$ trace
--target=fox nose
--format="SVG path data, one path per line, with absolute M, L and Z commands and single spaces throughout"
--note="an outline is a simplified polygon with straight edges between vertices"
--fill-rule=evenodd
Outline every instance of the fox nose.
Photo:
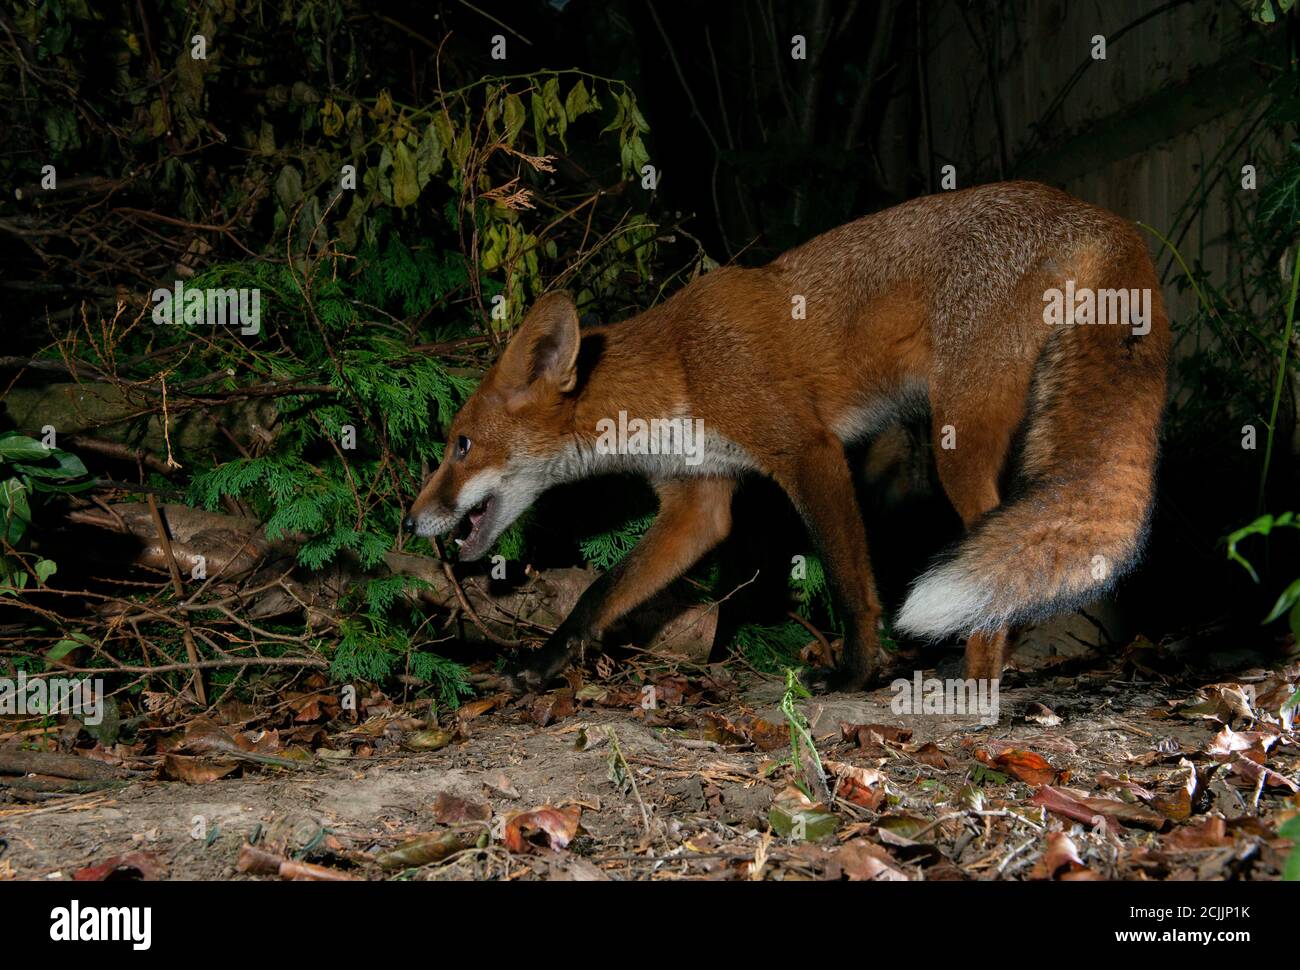
M 405 531 L 409 533 L 414 533 L 416 528 L 416 523 L 413 517 L 408 514 L 404 519 L 402 524 Z

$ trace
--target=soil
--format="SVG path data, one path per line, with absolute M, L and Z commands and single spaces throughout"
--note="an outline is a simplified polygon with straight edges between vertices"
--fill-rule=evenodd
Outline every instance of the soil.
M 418 705 L 387 703 L 362 724 L 389 723 L 357 744 L 357 723 L 323 715 L 315 757 L 294 768 L 242 761 L 235 772 L 201 783 L 160 779 L 162 756 L 124 753 L 119 764 L 149 770 L 116 789 L 0 803 L 0 878 L 38 879 L 104 877 L 194 879 L 314 878 L 405 879 L 1028 879 L 1032 878 L 1277 879 L 1291 846 L 1275 829 L 1300 804 L 1294 792 L 1300 753 L 1288 720 L 1234 702 L 1254 692 L 1285 696 L 1300 667 L 1249 668 L 1250 656 L 1218 657 L 1238 673 L 1161 674 L 1150 665 L 1183 666 L 1182 657 L 1149 645 L 1140 655 L 1019 657 L 1003 685 L 998 723 L 982 724 L 978 717 L 894 713 L 892 689 L 799 699 L 836 796 L 829 813 L 817 814 L 791 784 L 815 776 L 810 760 L 795 779 L 781 677 L 691 666 L 636 674 L 661 684 L 664 703 L 648 709 L 617 689 L 634 665 L 547 697 L 506 700 L 470 719 L 442 718 L 458 737 L 436 751 L 407 750 Z M 423 865 L 380 865 L 379 855 L 425 833 L 459 833 L 457 849 Z M 1041 804 L 1059 792 L 1109 801 L 1079 814 Z M 240 866 L 249 844 L 304 868 Z M 801 841 L 773 830 L 774 816 L 804 818 Z M 1238 768 L 1248 741 L 1275 775 Z M 1242 752 L 1206 752 L 1227 726 Z M 947 656 L 938 676 L 951 676 L 955 657 Z

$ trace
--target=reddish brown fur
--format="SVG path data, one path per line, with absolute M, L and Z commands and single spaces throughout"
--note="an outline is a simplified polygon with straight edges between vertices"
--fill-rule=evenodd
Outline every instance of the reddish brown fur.
M 662 499 L 660 519 L 629 558 L 592 589 L 534 667 L 543 678 L 556 672 L 577 648 L 680 574 L 727 533 L 733 479 L 747 467 L 776 479 L 804 516 L 821 551 L 848 622 L 842 682 L 861 687 L 877 669 L 877 626 L 881 613 L 842 441 L 868 431 L 912 393 L 926 400 L 933 414 L 937 474 L 972 536 L 957 552 L 963 578 L 994 591 L 1000 617 L 1091 588 L 1079 565 L 1098 553 L 1118 569 L 1135 555 L 1149 502 L 1169 339 L 1158 283 L 1142 239 L 1130 223 L 1039 184 L 1005 183 L 920 199 L 826 233 L 759 269 L 722 268 L 698 279 L 662 304 L 622 323 L 584 330 L 578 354 L 576 314 L 567 296 L 552 294 L 539 300 L 502 357 L 452 424 L 451 442 L 463 433 L 475 442 L 466 460 L 444 462 L 412 507 L 413 520 L 435 508 L 439 524 L 455 512 L 462 487 L 486 468 L 538 467 L 557 480 L 601 470 L 589 457 L 598 420 L 618 415 L 702 417 L 709 432 L 734 445 L 742 458 L 688 475 L 683 468 L 649 469 Z M 1154 295 L 1151 333 L 1133 338 L 1128 326 L 1049 327 L 1043 320 L 1043 292 L 1069 278 L 1080 287 L 1149 287 Z M 973 677 L 1000 675 L 1008 631 L 971 626 L 967 667 Z M 1021 423 L 1027 498 L 1002 506 L 997 484 Z M 792 297 L 807 300 L 807 320 L 791 319 Z M 945 427 L 955 429 L 957 448 L 939 448 Z

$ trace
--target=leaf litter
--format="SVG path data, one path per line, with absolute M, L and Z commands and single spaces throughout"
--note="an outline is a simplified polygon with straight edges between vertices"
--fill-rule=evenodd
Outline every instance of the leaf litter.
M 1124 681 L 1099 658 L 1093 668 L 1069 677 L 1041 671 L 1003 681 L 1001 720 L 992 726 L 967 717 L 895 716 L 888 688 L 857 695 L 793 696 L 782 679 L 645 657 L 621 665 L 602 660 L 599 677 L 572 670 L 561 688 L 518 698 L 495 692 L 448 710 L 371 690 L 348 706 L 321 676 L 306 677 L 264 709 L 231 701 L 204 711 L 183 699 L 154 699 L 121 713 L 132 731 L 96 740 L 72 727 L 27 738 L 23 775 L 5 769 L 8 746 L 0 744 L 0 835 L 10 845 L 3 872 L 7 878 L 470 879 L 932 880 L 1273 879 L 1300 871 L 1300 744 L 1290 699 L 1300 679 L 1298 664 L 1203 684 L 1135 671 Z M 101 792 L 68 787 L 111 784 Z

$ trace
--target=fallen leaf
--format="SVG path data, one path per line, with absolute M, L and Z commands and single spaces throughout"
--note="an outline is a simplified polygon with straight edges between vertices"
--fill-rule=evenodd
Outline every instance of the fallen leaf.
M 238 872 L 245 873 L 271 875 L 278 875 L 280 865 L 284 860 L 282 855 L 259 846 L 245 843 L 241 847 L 237 861 L 236 868 Z
M 913 844 L 920 835 L 927 831 L 931 831 L 935 827 L 931 821 L 916 816 L 900 813 L 894 813 L 879 817 L 874 824 L 883 839 L 886 832 L 893 836 L 902 838 Z
M 450 744 L 455 736 L 452 732 L 436 727 L 413 732 L 405 737 L 402 743 L 405 748 L 415 751 L 436 751 Z
M 462 723 L 469 722 L 497 706 L 509 696 L 507 694 L 501 693 L 484 698 L 463 703 L 456 712 L 457 719 Z
M 286 858 L 266 848 L 245 843 L 241 847 L 236 867 L 239 872 L 263 875 L 276 875 L 283 879 L 294 881 L 355 881 L 358 877 L 328 867 Z
M 1196 823 L 1177 828 L 1162 840 L 1162 847 L 1176 851 L 1187 851 L 1230 846 L 1234 844 L 1234 840 L 1227 832 L 1225 818 L 1218 816 L 1209 816 Z
M 1155 792 L 1129 779 L 1120 778 L 1107 772 L 1100 772 L 1097 777 L 1097 782 L 1101 787 L 1124 790 L 1145 801 L 1155 797 Z
M 1064 831 L 1055 831 L 1047 834 L 1045 847 L 1042 856 L 1033 871 L 1033 878 L 1055 880 L 1064 870 L 1068 873 L 1078 873 L 1087 868 L 1079 856 L 1076 845 Z
M 764 752 L 790 745 L 789 728 L 762 719 L 750 712 L 743 712 L 734 720 L 716 712 L 704 712 L 703 717 L 712 725 L 712 729 L 704 731 L 705 739 L 724 744 L 749 743 Z
M 1300 786 L 1282 774 L 1240 755 L 1231 767 L 1231 774 L 1244 778 L 1251 785 L 1259 785 L 1262 779 L 1263 787 L 1272 788 L 1280 788 L 1292 793 L 1300 792 Z
M 581 816 L 581 808 L 575 805 L 561 808 L 546 805 L 533 810 L 512 815 L 506 820 L 504 839 L 507 849 L 512 852 L 521 853 L 539 847 L 533 840 L 539 835 L 544 837 L 545 845 L 555 851 L 561 850 L 569 844 L 577 833 Z
M 1179 768 L 1183 773 L 1180 785 L 1171 791 L 1159 793 L 1146 800 L 1153 808 L 1175 821 L 1184 821 L 1193 814 L 1199 797 L 1212 776 L 1221 767 L 1215 764 L 1199 771 L 1194 764 L 1186 759 L 1180 759 Z
M 1027 783 L 1035 785 L 1047 785 L 1068 780 L 1069 771 L 1059 771 L 1040 755 L 1022 749 L 1008 748 L 993 757 L 984 749 L 976 749 L 975 756 L 981 762 L 996 769 L 1004 771 Z
M 882 772 L 873 769 L 854 766 L 842 762 L 828 761 L 823 764 L 836 780 L 833 792 L 835 798 L 843 799 L 872 810 L 877 809 L 887 796 L 886 777 Z
M 839 818 L 822 804 L 811 800 L 795 786 L 789 786 L 774 799 L 768 814 L 769 825 L 777 835 L 799 841 L 816 842 L 834 833 L 839 825 Z
M 456 824 L 472 821 L 485 821 L 490 818 L 492 813 L 491 806 L 485 802 L 460 796 L 445 791 L 439 793 L 435 800 L 433 807 L 434 820 L 440 824 Z
M 1212 757 L 1227 759 L 1232 757 L 1235 753 L 1253 751 L 1263 757 L 1277 740 L 1277 735 L 1258 731 L 1236 733 L 1229 726 L 1224 726 L 1207 745 L 1204 752 Z
M 165 875 L 165 867 L 156 854 L 149 851 L 136 851 L 111 857 L 103 861 L 76 871 L 73 875 L 74 881 L 125 881 L 129 880 L 156 881 Z
M 1099 816 L 1105 818 L 1112 827 L 1122 824 L 1158 830 L 1170 825 L 1166 818 L 1141 805 L 1127 803 L 1110 798 L 1088 796 L 1086 793 L 1044 785 L 1028 800 L 1030 804 L 1041 806 L 1054 813 L 1091 826 Z
M 462 851 L 475 845 L 484 830 L 474 826 L 465 826 L 440 832 L 421 835 L 403 842 L 394 848 L 381 853 L 375 858 L 384 869 L 414 868 L 444 859 L 457 852 Z
M 1053 711 L 1043 704 L 1035 702 L 1029 705 L 1024 716 L 1025 720 L 1045 726 L 1058 726 L 1061 722 L 1061 718 Z
M 863 839 L 854 839 L 839 847 L 832 856 L 832 866 L 828 874 L 832 878 L 838 878 L 837 872 L 850 881 L 909 881 L 909 877 L 894 865 L 892 858 L 886 850 Z
M 358 877 L 329 867 L 293 860 L 284 860 L 279 869 L 279 876 L 283 879 L 294 881 L 357 881 Z
M 572 714 L 575 710 L 574 693 L 571 688 L 562 688 L 537 697 L 532 704 L 529 713 L 533 722 L 540 726 L 545 727 Z
M 869 748 L 880 745 L 885 741 L 901 744 L 911 740 L 914 731 L 909 728 L 874 723 L 862 724 L 854 724 L 847 722 L 840 722 L 840 728 L 845 741 L 855 742 L 860 748 Z
M 519 793 L 503 770 L 498 769 L 487 773 L 481 779 L 482 783 L 490 789 L 509 798 L 514 799 L 519 797 Z
M 933 742 L 927 742 L 914 751 L 910 752 L 912 758 L 923 764 L 943 770 L 949 770 L 959 763 L 959 759 L 943 751 Z
M 220 760 L 171 754 L 166 754 L 163 761 L 163 776 L 193 784 L 205 784 L 227 776 L 239 768 L 239 762 L 232 760 Z

